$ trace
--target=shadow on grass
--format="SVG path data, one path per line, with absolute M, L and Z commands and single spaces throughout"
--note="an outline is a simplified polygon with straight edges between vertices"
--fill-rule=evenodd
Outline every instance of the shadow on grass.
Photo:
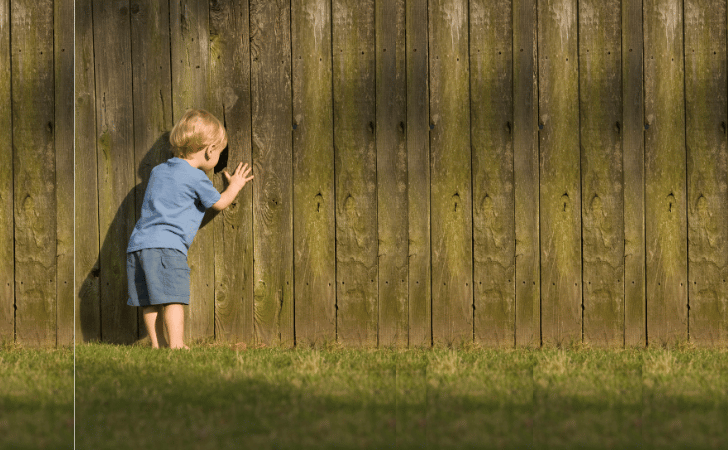
M 24 349 L 18 346 L 3 345 L 0 349 L 0 449 L 57 449 L 73 448 L 73 353 L 69 348 L 51 349 Z
M 77 379 L 78 449 L 159 448 L 181 449 L 212 448 L 301 449 L 438 448 L 529 448 L 532 442 L 531 379 L 531 370 L 512 372 L 489 389 L 481 374 L 458 376 L 468 370 L 463 363 L 450 374 L 447 361 L 436 361 L 437 367 L 420 358 L 398 357 L 395 352 L 379 357 L 377 353 L 253 350 L 241 353 L 226 349 L 184 352 L 157 351 L 141 348 L 107 348 L 102 355 L 87 356 L 83 350 L 78 352 Z M 494 390 L 525 391 L 525 395 L 515 395 L 516 401 L 506 401 Z
M 728 422 L 728 353 L 655 351 L 535 351 L 371 350 L 251 349 L 237 352 L 234 346 L 194 348 L 190 352 L 94 344 L 77 348 L 77 377 L 78 449 L 157 448 L 183 449 L 226 448 L 287 449 L 429 448 L 433 449 L 602 448 L 720 448 L 728 436 L 724 424 Z

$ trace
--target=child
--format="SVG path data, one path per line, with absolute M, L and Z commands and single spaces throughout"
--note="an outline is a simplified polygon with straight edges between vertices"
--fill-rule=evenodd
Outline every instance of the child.
M 189 305 L 190 285 L 190 270 L 187 264 L 187 252 L 208 208 L 220 211 L 230 205 L 244 185 L 254 177 L 247 177 L 251 170 L 239 163 L 233 174 L 223 173 L 229 184 L 220 195 L 204 172 L 212 170 L 217 164 L 220 154 L 227 144 L 226 132 L 219 120 L 205 110 L 188 110 L 174 127 L 169 138 L 175 156 L 152 170 L 144 198 L 140 217 L 131 235 L 127 250 L 127 264 L 129 297 L 128 305 L 142 307 L 145 326 L 154 347 L 188 348 L 183 342 L 184 311 L 182 305 Z M 166 325 L 169 341 L 167 345 L 161 321 Z

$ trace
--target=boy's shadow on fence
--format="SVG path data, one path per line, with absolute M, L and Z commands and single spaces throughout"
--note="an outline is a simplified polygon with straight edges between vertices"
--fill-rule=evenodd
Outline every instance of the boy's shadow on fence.
M 140 214 L 143 197 L 153 168 L 173 156 L 169 140 L 169 131 L 160 136 L 144 156 L 137 168 L 137 173 L 141 182 L 129 191 L 119 206 L 100 247 L 98 257 L 79 290 L 79 310 L 78 314 L 83 342 L 98 340 L 114 343 L 127 344 L 135 342 L 144 335 L 143 324 L 138 316 L 137 309 L 127 305 L 126 249 L 129 237 Z M 99 197 L 99 223 L 103 220 L 104 215 L 110 205 L 103 205 Z

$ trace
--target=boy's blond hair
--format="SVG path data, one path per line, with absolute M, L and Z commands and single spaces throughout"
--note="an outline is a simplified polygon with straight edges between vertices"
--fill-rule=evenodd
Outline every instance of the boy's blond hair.
M 170 142 L 174 156 L 184 159 L 201 150 L 211 145 L 217 147 L 221 150 L 227 145 L 227 135 L 223 125 L 217 118 L 205 110 L 195 109 L 191 109 L 186 111 L 182 117 L 173 128 L 170 134 Z

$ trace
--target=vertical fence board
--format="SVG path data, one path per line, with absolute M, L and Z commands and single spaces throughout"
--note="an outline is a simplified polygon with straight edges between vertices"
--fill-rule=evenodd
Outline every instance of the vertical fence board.
M 645 133 L 646 237 L 646 304 L 648 344 L 659 345 L 687 339 L 687 242 L 685 125 L 682 2 L 678 0 L 644 0 L 645 82 L 645 112 L 647 129 Z
M 209 8 L 206 2 L 187 0 L 171 0 L 170 5 L 170 29 L 172 80 L 172 100 L 173 122 L 176 123 L 188 109 L 207 109 L 209 103 L 208 91 L 209 33 Z M 196 339 L 212 336 L 214 332 L 214 234 L 211 227 L 206 226 L 199 229 L 188 252 L 188 264 L 190 268 L 191 285 L 189 307 L 185 309 L 185 339 Z
M 337 337 L 344 345 L 359 346 L 376 346 L 378 309 L 376 164 L 375 129 L 375 70 L 374 1 L 335 0 L 333 4 L 332 42 L 334 58 L 333 65 L 335 176 L 336 207 Z
M 137 339 L 137 309 L 127 306 L 126 251 L 128 240 L 135 223 L 133 194 L 134 180 L 132 101 L 131 95 L 132 87 L 129 7 L 127 1 L 94 1 L 93 6 L 93 18 L 95 58 L 99 203 L 99 217 L 100 233 L 103 239 L 100 257 L 101 335 L 104 341 L 118 343 L 131 343 Z
M 582 0 L 579 4 L 579 58 L 581 159 L 582 173 L 582 237 L 583 265 L 584 341 L 599 347 L 621 347 L 624 342 L 624 246 L 621 125 L 622 121 L 621 86 L 621 13 L 619 0 Z
M 727 94 L 728 80 L 726 76 L 726 2 L 711 0 L 685 0 L 685 72 L 687 168 L 689 279 L 689 337 L 692 342 L 704 346 L 724 345 L 728 339 L 728 321 L 726 299 L 728 292 L 725 281 L 728 277 L 728 230 L 726 226 L 728 215 L 728 193 L 725 188 L 728 177 L 728 150 L 726 146 L 726 133 L 728 105 Z
M 405 128 L 406 114 L 405 28 L 405 7 L 404 0 L 376 1 L 376 56 L 377 60 L 376 89 L 376 106 L 377 188 L 378 220 L 379 314 L 379 346 L 408 346 L 408 275 L 407 266 L 408 244 L 408 232 L 407 215 L 402 212 L 407 210 L 407 153 Z
M 12 90 L 12 109 L 14 185 L 16 341 L 28 345 L 56 345 L 56 214 L 54 124 L 53 35 L 53 4 L 50 0 L 45 2 L 14 1 L 11 6 Z
M 622 0 L 622 93 L 623 111 L 622 130 L 624 195 L 624 294 L 625 346 L 645 346 L 645 283 L 644 162 L 644 121 L 642 0 Z
M 14 341 L 14 328 L 15 324 L 14 315 L 14 257 L 13 170 L 13 164 L 6 163 L 0 166 L 0 341 Z M 13 146 L 12 109 L 5 105 L 11 105 L 11 72 L 3 69 L 0 73 L 0 105 L 4 105 L 0 112 L 0 158 L 4 161 L 13 161 Z M 0 66 L 9 68 L 11 63 L 10 28 L 10 0 L 3 0 L 0 4 Z
M 540 104 L 539 113 L 541 168 L 540 184 L 541 222 L 542 337 L 544 344 L 567 344 L 573 341 L 581 342 L 582 335 L 581 254 L 581 213 L 579 135 L 579 110 L 577 34 L 577 4 L 575 0 L 540 0 L 539 5 L 539 40 L 541 44 L 539 75 Z
M 540 228 L 539 177 L 538 108 L 538 77 L 537 0 L 513 0 L 513 124 L 515 239 L 516 266 L 515 311 L 516 345 L 533 347 L 541 345 L 540 324 L 541 320 L 540 301 Z
M 431 342 L 431 297 L 430 246 L 430 169 L 429 146 L 429 90 L 427 16 L 427 0 L 406 0 L 406 23 L 407 105 L 406 138 L 408 171 L 407 175 L 409 264 L 408 268 L 409 346 L 429 346 Z
M 292 168 L 291 93 L 290 2 L 281 0 L 275 2 L 259 0 L 251 2 L 251 91 L 254 171 L 256 179 L 253 195 L 254 215 L 254 312 L 256 341 L 268 345 L 275 343 L 294 345 L 293 293 Z
M 139 218 L 144 195 L 152 168 L 172 157 L 168 136 L 162 136 L 172 128 L 170 61 L 169 11 L 166 3 L 134 0 L 130 4 L 131 16 L 132 78 L 134 89 L 132 93 L 134 129 L 134 149 L 136 181 L 135 196 L 135 221 Z
M 336 340 L 336 278 L 333 119 L 331 29 L 331 3 L 327 0 L 310 0 L 292 3 L 292 60 L 294 137 L 293 144 L 293 192 L 295 303 L 296 345 L 319 345 Z
M 490 346 L 513 347 L 515 343 L 515 238 L 512 129 L 513 125 L 512 69 L 513 65 L 512 44 L 512 19 L 511 0 L 487 1 L 471 1 L 470 33 L 471 93 L 473 188 L 474 296 L 474 333 L 476 341 Z
M 57 345 L 72 345 L 74 336 L 74 283 L 73 279 L 74 267 L 74 196 L 73 185 L 74 181 L 73 150 L 74 131 L 73 124 L 74 86 L 73 82 L 74 70 L 73 52 L 74 14 L 73 2 L 69 0 L 56 0 L 54 4 L 54 56 L 55 74 L 54 83 L 55 87 L 54 114 L 55 118 L 54 135 L 56 162 L 57 243 L 56 259 Z
M 247 3 L 227 0 L 211 3 L 210 18 L 210 83 L 214 98 L 210 111 L 224 122 L 228 136 L 227 171 L 232 173 L 240 161 L 251 167 L 251 148 L 249 18 Z M 253 343 L 253 240 L 252 217 L 252 187 L 257 180 L 246 186 L 233 203 L 220 214 L 214 223 L 215 243 L 215 336 L 221 340 Z M 221 192 L 227 186 L 221 174 L 216 174 L 214 181 L 216 186 Z
M 169 12 L 167 3 L 133 0 L 130 5 L 131 17 L 131 28 L 133 104 L 134 138 L 134 169 L 136 173 L 136 184 L 134 192 L 135 214 L 135 221 L 139 219 L 147 184 L 153 167 L 172 157 L 168 137 L 164 133 L 172 128 L 172 114 L 170 76 L 170 63 Z M 143 315 L 138 313 L 138 324 L 140 337 L 147 335 L 143 320 Z
M 91 0 L 77 0 L 75 4 L 74 81 L 74 168 L 75 202 L 74 206 L 75 240 L 74 244 L 76 301 L 75 305 L 76 329 L 76 342 L 86 342 L 100 339 L 100 322 L 99 247 L 100 243 L 99 230 L 99 209 L 96 140 L 96 113 L 92 7 Z
M 431 95 L 430 102 L 431 124 L 431 171 L 432 277 L 432 293 L 433 341 L 443 344 L 457 344 L 473 340 L 472 237 L 471 164 L 468 29 L 468 2 L 461 0 L 436 0 L 430 3 L 430 77 Z

